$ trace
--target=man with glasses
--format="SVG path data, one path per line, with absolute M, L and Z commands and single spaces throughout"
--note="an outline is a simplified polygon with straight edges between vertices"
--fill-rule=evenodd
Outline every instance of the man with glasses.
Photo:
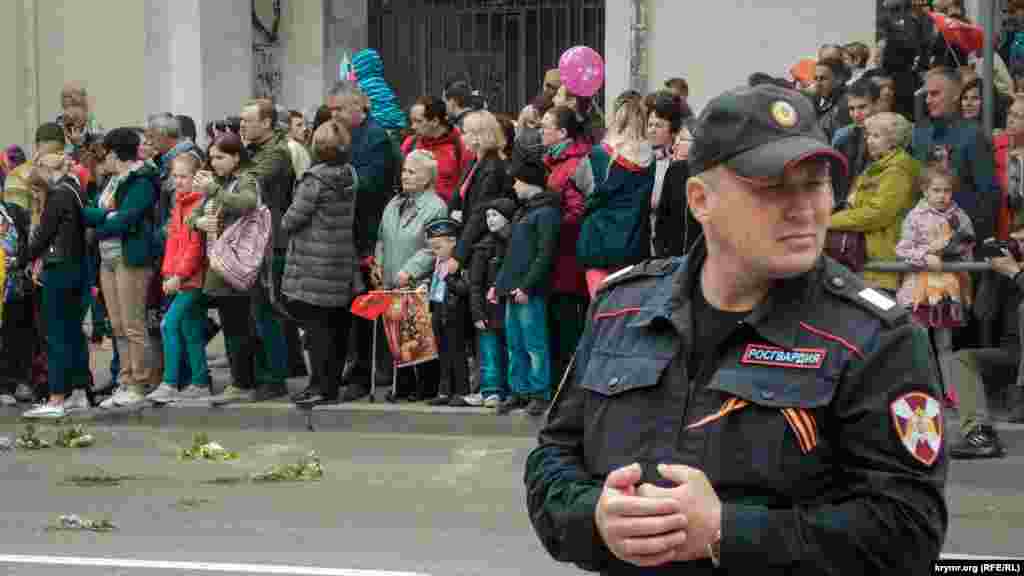
M 843 165 L 843 157 L 829 146 L 807 99 L 796 91 L 767 85 L 730 91 L 710 101 L 699 118 L 689 162 L 694 173 L 687 185 L 689 206 L 705 234 L 684 259 L 649 261 L 608 277 L 594 299 L 572 372 L 560 389 L 534 451 L 527 458 L 525 478 L 530 519 L 543 544 L 556 559 L 608 575 L 850 573 L 926 573 L 939 556 L 948 522 L 944 493 L 946 475 L 941 394 L 927 335 L 899 306 L 822 253 L 832 205 L 830 165 Z

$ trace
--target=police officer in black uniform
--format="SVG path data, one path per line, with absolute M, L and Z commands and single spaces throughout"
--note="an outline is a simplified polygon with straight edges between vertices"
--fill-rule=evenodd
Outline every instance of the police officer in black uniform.
M 687 184 L 688 204 L 705 235 L 685 258 L 649 261 L 609 277 L 593 301 L 571 372 L 561 386 L 535 449 L 527 459 L 525 478 L 530 521 L 553 558 L 608 575 L 713 574 L 928 574 L 940 552 L 946 531 L 944 426 L 938 379 L 926 332 L 911 322 L 900 306 L 821 253 L 833 203 L 829 168 L 846 169 L 843 157 L 828 146 L 808 99 L 788 89 L 767 85 L 731 90 L 713 100 L 702 113 L 690 157 L 692 177 Z

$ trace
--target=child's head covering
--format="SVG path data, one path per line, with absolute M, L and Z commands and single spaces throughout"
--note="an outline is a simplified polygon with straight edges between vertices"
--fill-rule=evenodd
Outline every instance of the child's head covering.
M 426 238 L 457 237 L 461 226 L 457 220 L 446 217 L 435 219 L 425 225 L 425 231 Z

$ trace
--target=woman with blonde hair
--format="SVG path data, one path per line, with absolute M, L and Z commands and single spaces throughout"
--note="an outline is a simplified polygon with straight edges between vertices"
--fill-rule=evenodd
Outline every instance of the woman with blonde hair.
M 89 379 L 88 352 L 81 324 L 85 285 L 84 250 L 85 224 L 83 220 L 84 196 L 77 180 L 68 174 L 69 164 L 62 153 L 41 156 L 32 169 L 31 179 L 35 181 L 41 213 L 40 224 L 32 230 L 27 251 L 28 262 L 39 262 L 32 273 L 42 288 L 42 308 L 47 328 L 47 359 L 49 398 L 47 402 L 26 412 L 24 418 L 63 418 L 66 413 L 65 397 L 72 388 L 87 388 Z
M 313 135 L 312 143 L 314 164 L 297 182 L 293 201 L 281 220 L 281 230 L 290 237 L 282 283 L 282 292 L 287 301 L 288 311 L 305 327 L 310 345 L 311 373 L 308 388 L 292 399 L 299 406 L 312 406 L 338 402 L 338 390 L 344 357 L 335 353 L 337 342 L 347 342 L 351 318 L 347 308 L 357 291 L 358 253 L 355 241 L 356 173 L 349 161 L 350 136 L 348 130 L 339 123 L 329 122 L 320 126 Z
M 473 111 L 463 119 L 463 141 L 475 158 L 459 186 L 454 192 L 448 206 L 451 217 L 462 222 L 462 230 L 453 257 L 450 261 L 449 274 L 468 263 L 471 248 L 487 231 L 484 207 L 499 198 L 510 197 L 511 184 L 507 179 L 505 150 L 507 143 L 505 133 L 496 117 L 488 111 Z
M 587 197 L 580 235 L 577 241 L 577 258 L 586 271 L 587 284 L 592 298 L 605 277 L 616 270 L 640 262 L 649 257 L 651 228 L 650 206 L 655 177 L 655 155 L 646 133 L 646 114 L 642 102 L 630 97 L 619 97 L 604 141 L 592 149 L 590 159 L 594 174 L 595 190 Z
M 828 230 L 864 234 L 866 249 L 866 262 L 895 259 L 897 245 L 905 216 L 914 206 L 919 196 L 915 187 L 921 168 L 919 162 L 909 155 L 905 150 L 912 128 L 910 122 L 898 113 L 880 113 L 865 120 L 866 139 L 870 163 L 855 181 L 848 197 L 848 208 L 833 214 Z M 886 290 L 893 296 L 899 287 L 899 273 L 866 271 L 863 279 L 875 288 Z

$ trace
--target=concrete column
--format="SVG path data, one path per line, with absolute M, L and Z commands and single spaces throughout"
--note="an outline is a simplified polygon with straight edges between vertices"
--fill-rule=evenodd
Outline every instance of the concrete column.
M 0 90 L 0 146 L 16 143 L 23 146 L 27 154 L 31 154 L 30 145 L 34 137 L 34 129 L 37 124 L 38 112 L 36 93 L 38 88 L 38 81 L 36 73 L 35 0 L 19 0 L 11 3 L 6 18 L 0 19 L 0 53 L 7 56 L 0 60 L 0 77 L 10 78 L 7 90 Z
M 198 0 L 146 0 L 145 89 L 145 116 L 165 112 L 190 115 L 195 121 L 200 134 L 206 121 L 238 114 L 244 101 L 251 95 L 252 69 L 250 4 L 248 0 L 218 0 L 214 2 Z
M 251 97 L 252 79 L 252 39 L 251 6 L 249 0 L 202 0 L 200 13 L 202 54 L 201 61 L 196 61 L 196 66 L 201 69 L 203 105 L 201 117 L 194 118 L 201 131 L 206 121 L 219 119 L 240 113 L 243 103 Z
M 634 0 L 606 0 L 606 14 L 605 47 L 602 55 L 606 63 L 605 97 L 604 110 L 609 112 L 616 96 L 631 87 L 631 74 L 632 70 L 631 47 L 632 25 L 634 18 Z
M 329 61 L 325 52 L 326 4 L 329 0 L 284 1 L 282 8 L 281 38 L 283 55 L 282 62 L 282 74 L 283 78 L 281 103 L 284 107 L 304 112 L 321 104 L 325 93 L 325 67 Z

